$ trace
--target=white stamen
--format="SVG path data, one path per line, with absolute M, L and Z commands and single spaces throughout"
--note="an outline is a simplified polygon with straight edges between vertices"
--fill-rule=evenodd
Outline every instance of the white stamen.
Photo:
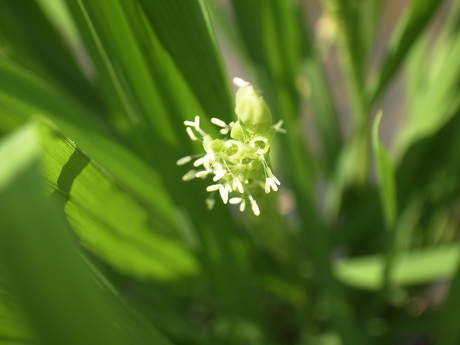
M 229 131 L 229 130 L 228 128 L 224 128 L 224 129 L 219 130 L 219 133 L 223 135 L 227 135 Z
M 206 201 L 207 206 L 208 210 L 212 210 L 215 204 L 215 199 L 213 198 L 207 198 Z
M 217 126 L 224 128 L 228 127 L 227 126 L 227 124 L 223 121 L 217 118 L 211 118 L 210 122 Z
M 255 201 L 251 195 L 249 195 L 249 198 L 251 203 L 251 207 L 254 214 L 254 215 L 259 216 L 260 214 L 260 210 L 258 206 L 256 201 Z
M 236 77 L 234 79 L 233 77 L 233 82 L 235 86 L 242 87 L 248 86 L 249 84 L 248 82 L 240 78 Z
M 220 169 L 216 169 L 218 170 L 214 170 L 215 177 L 214 175 L 213 180 L 214 182 L 215 180 L 215 182 L 219 180 L 225 176 L 227 172 L 226 170 Z
M 198 139 L 195 135 L 192 129 L 190 128 L 192 127 L 187 127 L 186 129 L 187 133 L 192 141 L 197 141 Z
M 182 178 L 183 181 L 189 181 L 195 178 L 196 176 L 196 172 L 195 170 L 191 170 L 185 174 Z
M 265 192 L 268 194 L 270 191 L 270 186 L 273 191 L 277 191 L 278 189 L 278 187 L 274 180 L 270 178 L 266 178 L 265 187 Z
M 222 184 L 213 184 L 215 185 L 211 185 L 206 188 L 207 191 L 209 192 L 216 191 L 221 188 Z
M 267 177 L 266 182 L 264 186 L 265 190 L 265 193 L 268 194 L 270 193 L 270 186 L 268 182 L 269 179 Z
M 282 129 L 281 127 L 283 123 L 283 120 L 279 120 L 274 126 L 273 124 L 273 128 L 274 128 L 276 132 L 282 133 L 286 133 L 286 131 L 283 127 Z
M 240 204 L 240 212 L 244 212 L 246 204 L 246 200 L 245 202 L 244 198 Z
M 230 204 L 238 204 L 242 202 L 243 200 L 242 198 L 238 197 L 232 197 L 234 198 L 230 198 L 229 201 Z
M 235 188 L 242 194 L 244 193 L 244 189 L 241 183 L 238 178 L 235 178 L 233 182 L 234 182 L 233 185 L 234 183 L 234 188 Z
M 219 187 L 219 192 L 222 199 L 225 205 L 226 203 L 227 205 L 228 199 L 228 191 L 226 187 L 227 186 L 221 185 L 220 189 Z
M 205 178 L 209 173 L 209 171 L 205 170 L 197 172 L 195 176 L 198 178 Z
M 195 122 L 189 121 L 184 121 L 184 125 L 187 126 L 195 127 Z
M 191 161 L 192 159 L 192 157 L 190 156 L 187 156 L 183 157 L 176 161 L 176 165 L 180 166 L 185 164 Z
M 205 157 L 202 157 L 198 159 L 192 164 L 196 167 L 200 166 L 201 164 L 202 166 L 205 160 Z

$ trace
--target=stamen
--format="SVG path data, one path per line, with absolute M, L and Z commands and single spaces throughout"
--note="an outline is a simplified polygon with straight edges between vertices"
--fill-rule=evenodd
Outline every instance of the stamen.
M 209 192 L 216 191 L 221 188 L 222 184 L 213 184 L 215 185 L 211 185 L 206 188 L 207 191 Z
M 191 170 L 185 174 L 182 178 L 183 181 L 189 181 L 195 178 L 196 176 L 196 170 Z
M 213 180 L 215 182 L 219 180 L 225 176 L 227 172 L 226 170 L 221 169 L 218 169 L 214 170 L 215 177 L 214 175 Z
M 244 87 L 249 85 L 250 84 L 246 81 L 240 78 L 236 77 L 234 79 L 233 77 L 233 82 L 235 86 L 240 87 Z
M 251 207 L 254 214 L 254 215 L 259 216 L 260 214 L 260 210 L 257 204 L 257 203 L 249 193 L 249 198 L 251 203 Z
M 270 191 L 270 186 L 274 192 L 278 190 L 278 187 L 274 180 L 273 180 L 270 178 L 266 178 L 265 188 L 265 192 L 268 194 Z
M 226 123 L 223 121 L 217 118 L 211 118 L 210 122 L 217 126 L 224 128 L 228 127 Z
M 180 166 L 185 164 L 191 161 L 192 159 L 192 157 L 190 156 L 187 156 L 183 157 L 176 161 L 176 165 Z
M 214 197 L 209 197 L 211 198 L 207 198 L 206 201 L 207 206 L 208 210 L 212 210 L 215 204 L 215 200 Z
M 195 135 L 192 129 L 190 128 L 192 127 L 187 127 L 186 129 L 187 133 L 192 141 L 197 141 L 198 139 Z
M 234 186 L 234 188 L 235 188 L 242 194 L 244 193 L 244 189 L 239 179 L 237 178 L 235 178 L 233 182 Z
M 198 159 L 192 164 L 196 167 L 197 167 L 201 165 L 203 165 L 204 161 L 205 161 L 205 157 L 203 157 Z
M 246 204 L 246 200 L 245 202 L 244 198 L 240 204 L 240 212 L 244 212 Z
M 242 202 L 243 200 L 242 198 L 238 197 L 232 197 L 234 198 L 230 198 L 229 201 L 230 204 L 238 204 Z
M 220 189 L 219 187 L 219 192 L 222 199 L 225 205 L 228 201 L 228 193 L 227 186 L 221 185 Z
M 205 178 L 209 173 L 209 171 L 205 170 L 197 172 L 195 176 L 198 178 Z
M 281 127 L 283 123 L 283 120 L 279 120 L 274 126 L 273 124 L 273 128 L 274 128 L 276 132 L 282 133 L 286 133 L 286 131 L 283 127 L 282 129 Z

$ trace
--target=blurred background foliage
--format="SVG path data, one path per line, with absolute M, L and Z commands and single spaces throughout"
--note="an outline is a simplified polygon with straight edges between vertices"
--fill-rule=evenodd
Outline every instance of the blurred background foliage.
M 351 344 L 460 344 L 460 297 L 459 246 L 460 202 L 460 1 L 257 0 L 0 0 L 0 344 L 17 344 L 265 344 L 326 345 Z M 206 210 L 204 181 L 181 182 L 185 169 L 176 165 L 176 159 L 201 150 L 199 144 L 190 142 L 182 123 L 199 114 L 205 122 L 214 116 L 228 122 L 234 119 L 232 79 L 235 75 L 256 84 L 271 107 L 275 121 L 282 119 L 288 133 L 277 138 L 271 158 L 282 189 L 261 199 L 261 217 L 255 217 L 218 203 L 213 211 Z

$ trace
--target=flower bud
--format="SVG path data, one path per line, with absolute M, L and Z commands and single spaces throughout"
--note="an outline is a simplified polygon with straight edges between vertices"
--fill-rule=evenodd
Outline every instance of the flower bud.
M 243 139 L 244 130 L 248 131 L 251 135 L 256 134 L 264 136 L 272 132 L 272 117 L 269 108 L 261 96 L 257 92 L 251 84 L 239 80 L 237 84 L 239 88 L 236 94 L 236 104 L 235 111 L 241 124 L 240 125 L 236 124 L 232 129 L 231 136 L 236 139 Z

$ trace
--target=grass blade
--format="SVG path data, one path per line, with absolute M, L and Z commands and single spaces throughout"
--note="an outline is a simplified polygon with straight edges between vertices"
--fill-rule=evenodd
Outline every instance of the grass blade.
M 45 194 L 39 172 L 39 135 L 36 126 L 32 124 L 20 129 L 2 141 L 0 147 L 0 160 L 10 163 L 2 166 L 0 170 L 0 218 L 3 225 L 0 231 L 0 265 L 21 305 L 31 327 L 40 343 L 53 345 L 64 344 L 74 345 L 109 344 L 119 345 L 128 344 L 146 344 L 129 338 L 126 330 L 133 326 L 124 321 L 116 306 L 109 296 L 108 290 L 102 289 L 84 262 L 79 251 L 66 230 L 65 221 Z M 169 343 L 152 333 L 150 338 L 160 345 Z

